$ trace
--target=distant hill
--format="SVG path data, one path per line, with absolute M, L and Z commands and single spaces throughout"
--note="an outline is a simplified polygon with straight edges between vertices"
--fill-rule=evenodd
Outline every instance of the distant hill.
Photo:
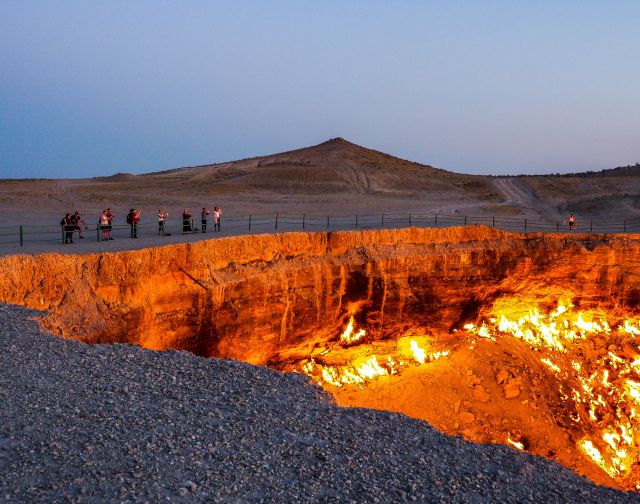
M 592 178 L 595 177 L 633 177 L 640 176 L 640 163 L 636 163 L 635 165 L 630 165 L 596 171 L 579 172 L 559 175 L 556 176 L 567 177 Z
M 145 208 L 145 219 L 160 207 L 167 208 L 173 216 L 185 207 L 195 209 L 216 204 L 233 214 L 252 214 L 273 212 L 340 215 L 392 213 L 412 213 L 527 217 L 557 220 L 571 210 L 582 217 L 612 218 L 640 216 L 640 164 L 593 172 L 558 175 L 513 176 L 480 176 L 461 174 L 403 159 L 338 138 L 334 138 L 317 145 L 274 154 L 221 163 L 179 168 L 137 175 L 121 173 L 106 177 L 66 180 L 0 180 L 0 212 L 7 214 L 42 212 L 58 213 L 78 208 L 87 213 L 95 213 L 108 206 L 124 212 L 133 207 Z
M 344 193 L 389 195 L 441 190 L 465 190 L 465 185 L 483 186 L 482 177 L 456 174 L 427 165 L 401 159 L 381 152 L 356 145 L 342 138 L 334 138 L 318 145 L 271 155 L 224 163 L 198 166 L 145 174 L 139 177 L 171 180 L 175 183 L 196 185 L 204 191 L 209 185 L 217 191 L 256 190 L 266 190 L 286 194 L 294 193 L 300 194 Z

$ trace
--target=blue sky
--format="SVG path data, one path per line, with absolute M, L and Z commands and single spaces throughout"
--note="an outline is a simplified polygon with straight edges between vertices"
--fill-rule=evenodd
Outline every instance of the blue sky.
M 547 173 L 603 169 L 640 161 L 640 1 L 394 1 L 390 0 L 256 1 L 27 1 L 0 0 L 0 177 L 84 177 L 125 172 L 139 173 L 176 167 L 231 160 L 312 145 L 337 136 L 405 158 L 460 172 L 483 174 Z

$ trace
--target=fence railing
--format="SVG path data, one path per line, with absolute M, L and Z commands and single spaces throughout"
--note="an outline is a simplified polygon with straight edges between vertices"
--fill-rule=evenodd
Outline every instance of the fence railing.
M 527 218 L 414 213 L 408 214 L 370 214 L 336 215 L 276 214 L 253 214 L 237 216 L 225 216 L 221 223 L 220 235 L 228 236 L 266 232 L 274 232 L 400 228 L 408 226 L 438 228 L 481 224 L 507 231 L 524 233 L 553 232 L 611 234 L 640 233 L 640 216 L 626 219 L 612 220 L 594 220 L 581 218 L 570 231 L 567 221 L 536 218 Z M 28 225 L 0 226 L 0 245 L 18 245 L 22 247 L 32 245 L 65 244 L 65 229 L 59 225 Z M 183 220 L 165 221 L 164 232 L 159 232 L 158 223 L 138 223 L 137 230 L 137 238 L 158 236 L 197 234 L 202 232 L 200 220 L 195 218 L 192 224 L 193 231 L 183 232 Z M 131 239 L 131 226 L 127 224 L 113 224 L 109 236 L 114 239 Z M 88 227 L 82 230 L 82 241 L 101 241 L 103 237 L 100 226 Z M 74 242 L 80 241 L 79 229 L 73 229 L 72 238 Z M 208 219 L 207 233 L 213 233 L 213 219 Z

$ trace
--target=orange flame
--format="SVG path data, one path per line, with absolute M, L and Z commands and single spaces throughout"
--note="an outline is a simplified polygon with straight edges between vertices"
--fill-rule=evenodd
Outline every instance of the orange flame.
M 564 400 L 571 401 L 576 412 L 570 417 L 587 432 L 592 432 L 591 436 L 585 437 L 577 443 L 579 450 L 591 461 L 612 477 L 628 477 L 634 464 L 640 463 L 640 359 L 635 355 L 639 349 L 636 342 L 628 343 L 629 338 L 640 337 L 640 326 L 637 321 L 627 320 L 614 324 L 590 312 L 572 312 L 572 303 L 559 303 L 556 309 L 545 315 L 535 308 L 515 318 L 501 312 L 488 323 L 484 322 L 479 326 L 468 324 L 464 328 L 472 335 L 495 340 L 499 337 L 513 337 L 521 340 L 534 350 L 543 353 L 540 362 L 571 385 L 570 393 L 562 396 Z M 600 338 L 600 347 L 605 351 L 594 352 L 592 340 Z M 617 353 L 621 345 L 626 348 L 625 352 Z M 593 358 L 584 359 L 585 352 Z
M 363 338 L 366 334 L 365 329 L 361 329 L 354 333 L 354 327 L 355 323 L 352 315 L 349 320 L 348 324 L 346 328 L 340 337 L 340 342 L 347 344 L 351 344 Z

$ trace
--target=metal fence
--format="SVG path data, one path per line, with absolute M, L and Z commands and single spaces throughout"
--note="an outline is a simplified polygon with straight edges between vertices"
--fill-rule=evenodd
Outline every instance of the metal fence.
M 640 233 L 640 217 L 616 220 L 590 220 L 580 219 L 571 231 L 566 221 L 542 219 L 434 214 L 385 214 L 329 215 L 287 214 L 276 213 L 235 216 L 225 216 L 221 223 L 220 235 L 229 236 L 270 232 L 372 229 L 391 229 L 411 226 L 427 228 L 438 228 L 481 224 L 507 231 L 523 233 L 552 233 L 563 232 L 608 234 L 617 233 Z M 61 225 L 28 225 L 0 226 L 0 245 L 13 245 L 23 247 L 31 245 L 65 244 L 65 231 Z M 182 219 L 173 221 L 166 221 L 164 234 L 175 236 L 201 233 L 199 220 L 193 219 L 193 231 L 184 233 Z M 100 226 L 85 228 L 82 240 L 77 229 L 72 234 L 74 241 L 102 241 Z M 146 238 L 160 235 L 157 222 L 140 224 L 137 227 L 137 236 Z M 112 226 L 111 235 L 114 239 L 131 238 L 131 228 L 130 224 L 116 224 Z M 207 232 L 213 234 L 213 220 L 209 218 Z

